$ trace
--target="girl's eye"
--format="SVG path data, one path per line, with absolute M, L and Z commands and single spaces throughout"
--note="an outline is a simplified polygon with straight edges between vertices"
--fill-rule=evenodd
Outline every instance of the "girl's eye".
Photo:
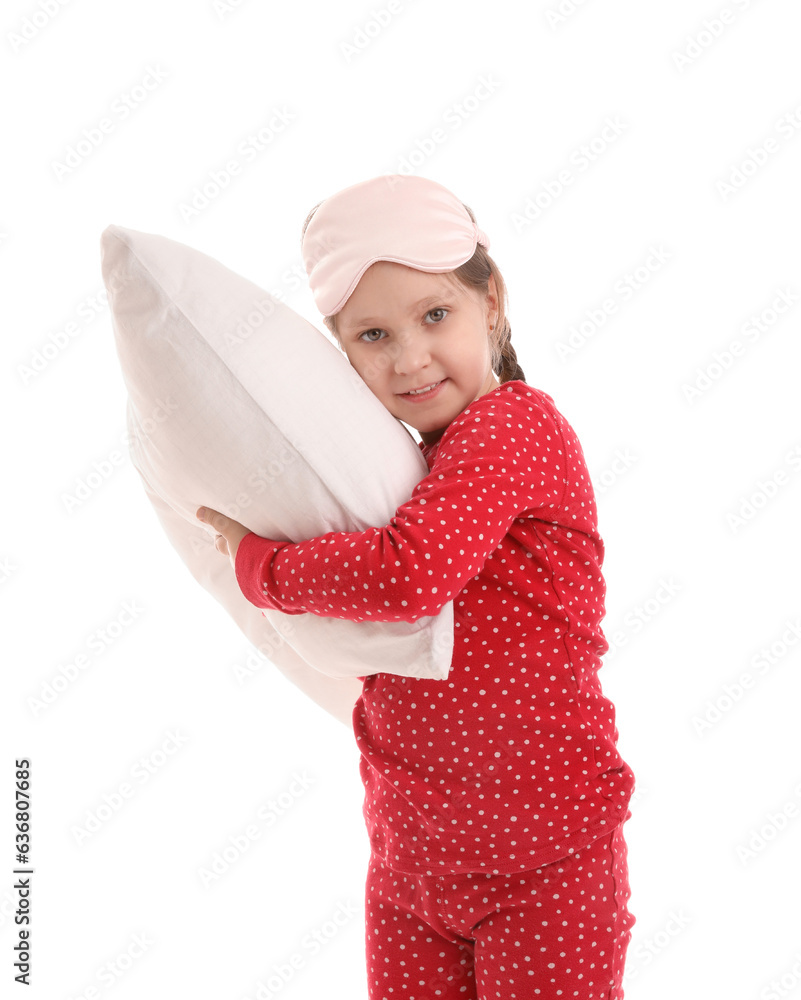
M 359 334 L 357 339 L 370 343 L 374 343 L 381 339 L 384 339 L 384 331 L 381 330 L 377 329 L 366 330 Z M 428 311 L 427 316 L 431 316 L 436 313 L 442 314 L 440 318 L 436 319 L 434 323 L 441 323 L 449 311 L 447 308 L 440 307 L 436 307 Z M 380 334 L 380 337 L 372 337 L 371 334 Z

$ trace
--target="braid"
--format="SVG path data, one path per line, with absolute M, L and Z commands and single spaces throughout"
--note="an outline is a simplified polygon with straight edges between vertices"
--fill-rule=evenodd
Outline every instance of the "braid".
M 518 361 L 515 350 L 511 343 L 511 327 L 505 318 L 503 329 L 498 337 L 497 356 L 497 364 L 493 366 L 497 370 L 500 383 L 516 380 L 525 381 L 525 375 Z

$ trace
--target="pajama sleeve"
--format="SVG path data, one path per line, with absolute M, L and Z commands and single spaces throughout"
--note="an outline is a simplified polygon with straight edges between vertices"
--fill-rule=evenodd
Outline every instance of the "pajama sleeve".
M 245 597 L 256 606 L 293 614 L 308 613 L 357 621 L 411 621 L 436 614 L 475 577 L 518 517 L 529 516 L 552 522 L 566 492 L 566 446 L 555 414 L 536 397 L 510 392 L 492 392 L 480 397 L 457 416 L 443 433 L 432 468 L 386 526 L 355 532 L 333 532 L 299 543 L 276 542 L 251 533 L 241 540 L 235 559 L 236 578 Z

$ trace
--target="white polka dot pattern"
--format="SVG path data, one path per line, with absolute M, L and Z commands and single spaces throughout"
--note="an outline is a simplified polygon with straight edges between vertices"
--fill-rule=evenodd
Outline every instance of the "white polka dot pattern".
M 454 600 L 454 650 L 449 679 L 442 681 L 380 673 L 368 676 L 352 717 L 365 789 L 364 813 L 372 851 L 394 870 L 430 874 L 478 871 L 511 872 L 542 866 L 581 849 L 623 820 L 634 786 L 634 774 L 618 753 L 614 706 L 602 694 L 597 672 L 608 646 L 600 625 L 604 614 L 603 543 L 598 533 L 595 499 L 580 442 L 548 394 L 516 379 L 480 397 L 454 419 L 435 446 L 421 447 L 431 470 L 386 526 L 361 532 L 335 532 L 295 545 L 245 536 L 237 554 L 237 577 L 244 594 L 257 606 L 357 620 L 408 621 L 437 613 L 446 601 Z
M 371 855 L 365 887 L 365 936 L 369 1000 L 435 1000 L 578 1000 L 622 1000 L 626 956 L 636 919 L 629 909 L 628 851 L 621 825 L 576 853 L 545 866 L 514 874 L 469 873 L 433 876 L 395 872 Z

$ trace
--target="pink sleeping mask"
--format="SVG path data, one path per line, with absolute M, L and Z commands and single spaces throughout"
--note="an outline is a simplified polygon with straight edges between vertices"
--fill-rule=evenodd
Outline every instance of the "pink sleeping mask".
M 378 260 L 392 261 L 426 272 L 445 272 L 454 270 L 473 256 L 477 243 L 489 248 L 489 238 L 472 220 L 458 199 L 444 186 L 420 176 L 383 175 L 346 188 L 323 201 L 315 211 L 303 237 L 302 257 L 316 305 L 324 316 L 334 315 L 341 310 L 367 268 Z

